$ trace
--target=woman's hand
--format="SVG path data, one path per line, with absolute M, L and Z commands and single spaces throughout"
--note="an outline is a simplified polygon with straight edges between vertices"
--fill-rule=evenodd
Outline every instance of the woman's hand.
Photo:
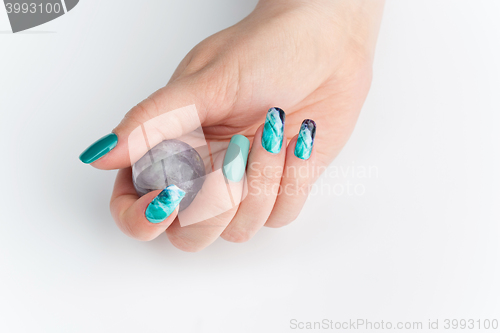
M 167 85 L 133 108 L 113 131 L 116 135 L 100 143 L 102 150 L 89 149 L 83 160 L 100 169 L 120 169 L 111 201 L 112 215 L 122 230 L 132 237 L 143 240 L 153 239 L 166 230 L 168 237 L 175 246 L 186 251 L 197 251 L 207 246 L 220 236 L 229 241 L 240 242 L 248 240 L 263 226 L 280 227 L 288 224 L 297 217 L 307 197 L 307 190 L 319 175 L 314 169 L 324 169 L 338 154 L 350 136 L 369 89 L 373 56 L 383 4 L 380 0 L 307 0 L 267 0 L 260 2 L 254 11 L 239 23 L 204 40 L 191 51 L 180 64 Z M 164 222 L 152 223 L 145 216 L 146 208 L 161 191 L 153 191 L 139 198 L 132 185 L 130 151 L 136 151 L 138 157 L 146 152 L 129 134 L 137 127 L 158 116 L 165 116 L 169 119 L 149 137 L 151 146 L 196 128 L 196 122 L 169 111 L 194 104 L 206 138 L 210 141 L 229 141 L 234 134 L 241 134 L 249 138 L 252 144 L 247 167 L 248 194 L 238 206 L 221 215 L 192 225 L 181 227 L 174 211 Z M 282 146 L 262 143 L 263 124 L 270 107 L 280 107 L 286 114 Z M 311 156 L 307 143 L 296 150 L 297 135 L 304 119 L 312 119 L 318 125 Z M 301 174 L 287 172 L 291 168 L 304 168 L 309 171 Z M 279 133 L 269 139 L 280 141 Z M 309 130 L 314 127 L 312 122 L 307 122 Z

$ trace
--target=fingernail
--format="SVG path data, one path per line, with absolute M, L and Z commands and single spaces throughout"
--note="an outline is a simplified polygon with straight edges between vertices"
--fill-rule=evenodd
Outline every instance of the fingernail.
M 316 125 L 314 121 L 310 119 L 307 119 L 302 122 L 300 130 L 298 136 L 296 144 L 294 153 L 296 157 L 306 160 L 311 156 L 316 130 Z
M 226 178 L 231 181 L 235 182 L 239 182 L 242 178 L 245 173 L 250 144 L 249 140 L 245 136 L 241 135 L 234 135 L 231 139 L 227 150 L 224 158 L 223 167 L 223 173 Z
M 145 214 L 148 221 L 152 223 L 159 223 L 163 221 L 174 212 L 174 211 L 184 197 L 186 192 L 182 190 L 175 185 L 169 185 L 153 199 L 146 209 Z
M 111 133 L 101 138 L 94 143 L 85 150 L 79 157 L 82 162 L 88 164 L 93 162 L 102 157 L 112 150 L 117 145 L 118 139 L 117 134 Z
M 268 152 L 273 153 L 279 153 L 281 149 L 282 145 L 284 132 L 285 114 L 283 110 L 279 108 L 274 107 L 268 110 L 265 122 L 264 129 L 262 135 L 262 145 Z

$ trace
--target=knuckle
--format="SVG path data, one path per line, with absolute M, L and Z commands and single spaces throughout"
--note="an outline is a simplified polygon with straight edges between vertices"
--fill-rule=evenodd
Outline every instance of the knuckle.
M 192 252 L 190 253 L 198 252 L 205 248 L 203 245 L 193 241 L 189 241 L 189 240 L 181 236 L 176 235 L 172 233 L 169 233 L 167 228 L 167 234 L 170 241 L 173 246 L 182 251 L 187 252 Z
M 152 240 L 157 237 L 155 235 L 147 234 L 137 234 L 134 238 L 140 241 L 142 241 L 147 242 Z
M 263 190 L 265 194 L 278 194 L 281 180 L 281 173 L 267 170 L 261 169 L 256 171 L 254 170 L 253 174 L 249 179 L 249 193 L 255 193 L 260 195 Z
M 300 195 L 304 195 L 304 196 L 308 195 L 308 194 L 310 190 L 310 186 L 309 182 L 301 181 L 300 182 L 297 178 L 296 180 L 288 182 L 287 184 L 283 186 L 283 194 L 290 196 Z
M 126 126 L 130 126 L 133 128 L 137 128 L 139 127 L 150 119 L 157 117 L 160 113 L 157 102 L 154 97 L 148 97 L 135 106 L 129 111 L 125 115 L 120 123 L 117 127 L 118 128 Z
M 220 236 L 224 239 L 230 242 L 237 243 L 243 243 L 248 241 L 252 238 L 252 234 L 248 231 L 243 229 L 237 228 L 232 228 L 232 229 L 222 232 L 224 233 Z
M 157 103 L 155 97 L 149 96 L 138 104 L 133 108 L 132 119 L 137 119 L 141 124 L 160 115 L 161 113 Z
M 278 182 L 279 178 L 278 178 L 273 175 L 268 174 L 264 172 L 263 172 L 256 178 L 258 182 L 258 183 L 264 187 L 268 187 L 273 186 Z
M 132 238 L 141 241 L 150 241 L 154 239 L 155 235 L 145 232 L 140 228 L 134 225 L 132 225 L 128 223 L 117 223 L 118 227 L 120 228 L 123 233 Z
M 283 213 L 282 215 L 278 217 L 274 217 L 270 219 L 266 222 L 265 226 L 272 228 L 282 228 L 289 225 L 290 224 L 298 217 L 298 213 L 292 215 L 288 213 L 285 217 Z
M 216 108 L 222 112 L 229 112 L 233 107 L 237 98 L 239 89 L 239 75 L 237 70 L 233 70 L 233 66 L 226 64 L 222 64 L 219 62 L 215 62 L 214 64 L 208 65 L 197 72 L 191 79 L 194 80 L 195 90 L 203 93 L 203 100 L 205 105 L 208 109 L 212 109 Z

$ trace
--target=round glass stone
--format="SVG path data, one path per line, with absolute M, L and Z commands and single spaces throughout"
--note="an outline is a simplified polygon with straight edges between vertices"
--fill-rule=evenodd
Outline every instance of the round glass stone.
M 206 174 L 204 162 L 198 152 L 187 143 L 175 139 L 164 141 L 154 147 L 133 165 L 133 182 L 137 193 L 141 196 L 153 190 L 161 190 L 170 185 L 174 184 L 187 193 L 178 206 L 181 211 L 189 206 L 201 188 L 203 184 Z

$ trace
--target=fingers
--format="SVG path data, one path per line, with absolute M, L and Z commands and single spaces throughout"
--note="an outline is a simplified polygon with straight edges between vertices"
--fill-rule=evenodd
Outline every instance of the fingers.
M 319 174 L 316 169 L 316 156 L 313 147 L 317 125 L 311 120 L 305 120 L 302 124 L 298 135 L 294 137 L 285 149 L 286 139 L 283 134 L 285 117 L 283 111 L 273 108 L 268 113 L 265 124 L 257 130 L 248 160 L 246 175 L 244 171 L 248 149 L 248 139 L 238 135 L 233 137 L 227 151 L 219 151 L 214 154 L 214 171 L 208 174 L 201 190 L 188 208 L 178 214 L 178 205 L 185 193 L 173 184 L 162 191 L 155 191 L 138 198 L 132 182 L 131 168 L 121 169 L 118 174 L 111 202 L 112 215 L 120 228 L 129 236 L 142 240 L 150 240 L 155 238 L 165 230 L 171 242 L 177 247 L 185 251 L 194 252 L 204 248 L 220 237 L 233 242 L 243 242 L 248 240 L 264 225 L 271 227 L 280 227 L 288 224 L 298 216 L 307 198 L 311 186 Z
M 283 111 L 273 107 L 268 113 L 266 119 L 266 123 L 257 130 L 248 160 L 247 173 L 248 194 L 241 203 L 236 214 L 231 222 L 221 235 L 221 237 L 229 241 L 236 242 L 244 242 L 251 238 L 266 222 L 272 211 L 279 191 L 286 154 L 286 139 L 283 134 L 284 130 L 285 117 Z
M 172 244 L 183 251 L 192 252 L 198 251 L 209 245 L 217 239 L 235 215 L 238 206 L 244 193 L 245 176 L 235 182 L 227 180 L 222 171 L 222 160 L 227 153 L 221 152 L 214 159 L 214 163 L 215 171 L 209 174 L 206 178 L 202 188 L 188 208 L 179 213 L 178 219 L 166 230 L 167 234 Z M 247 150 L 242 152 L 242 157 L 248 155 L 248 147 Z M 243 170 L 242 174 L 244 174 L 244 165 Z
M 84 162 L 100 169 L 120 169 L 130 166 L 147 152 L 152 147 L 164 140 L 177 138 L 190 133 L 198 129 L 206 118 L 206 111 L 192 92 L 195 88 L 185 83 L 172 83 L 159 90 L 131 110 L 111 133 L 95 142 L 80 155 L 80 159 Z
M 315 155 L 313 147 L 316 130 L 316 125 L 314 121 L 306 119 L 302 124 L 298 135 L 293 138 L 288 145 L 285 165 L 283 175 L 281 181 L 280 191 L 272 211 L 265 225 L 269 227 L 281 227 L 288 224 L 297 218 L 308 196 L 311 186 L 319 175 L 316 165 Z
M 132 183 L 132 172 L 130 167 L 119 171 L 116 180 L 110 204 L 111 213 L 117 225 L 124 233 L 133 238 L 146 241 L 154 239 L 163 232 L 173 221 L 176 218 L 180 195 L 176 196 L 176 191 L 153 191 L 139 198 Z

